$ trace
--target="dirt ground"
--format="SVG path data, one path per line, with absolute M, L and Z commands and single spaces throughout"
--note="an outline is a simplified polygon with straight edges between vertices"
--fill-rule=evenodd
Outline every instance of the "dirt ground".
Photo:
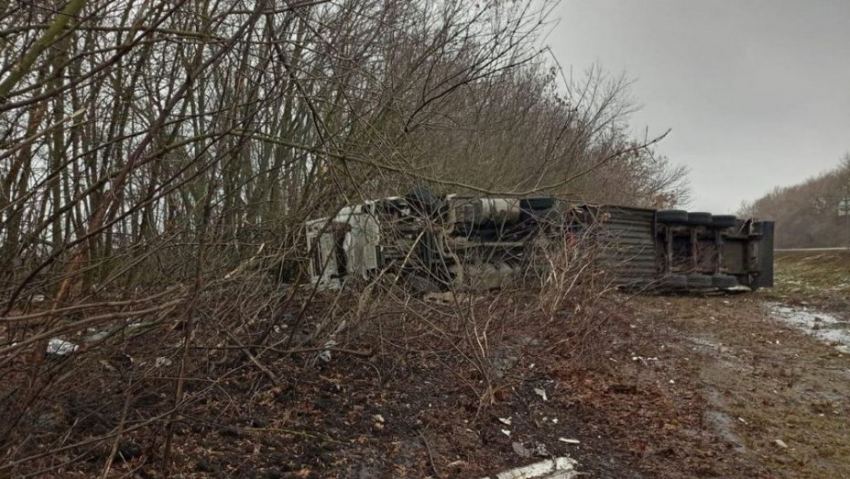
M 827 311 L 834 312 L 832 327 L 846 332 L 850 327 L 848 312 L 844 307 L 850 282 L 850 252 L 788 252 L 777 257 L 777 287 L 752 294 L 723 297 L 641 297 L 634 301 L 634 316 L 668 339 L 653 368 L 666 372 L 678 385 L 670 387 L 670 395 L 679 387 L 703 398 L 704 426 L 730 445 L 728 460 L 749 466 L 750 470 L 727 471 L 718 475 L 726 477 L 752 477 L 757 474 L 766 477 L 809 478 L 850 478 L 850 409 L 850 358 L 846 346 L 814 337 L 820 326 L 818 315 L 828 319 Z M 790 324 L 777 320 L 775 310 L 782 307 L 814 315 L 814 326 Z
M 175 477 L 337 478 L 474 478 L 555 455 L 575 458 L 583 478 L 688 478 L 692 477 L 759 478 L 850 478 L 850 354 L 818 336 L 821 311 L 831 311 L 833 321 L 823 327 L 848 328 L 841 306 L 850 273 L 848 257 L 781 256 L 777 261 L 777 288 L 751 294 L 700 296 L 615 296 L 604 313 L 606 319 L 587 332 L 592 342 L 561 329 L 557 321 L 526 335 L 504 338 L 489 355 L 499 374 L 498 388 L 484 407 L 477 392 L 483 380 L 468 364 L 450 362 L 454 356 L 425 351 L 381 337 L 373 357 L 337 355 L 332 361 L 305 366 L 303 358 L 264 358 L 267 367 L 288 380 L 272 385 L 251 364 L 211 386 L 202 377 L 188 383 L 187 395 L 198 398 L 179 420 L 174 441 Z M 123 435 L 109 477 L 158 477 L 163 430 L 139 428 Z M 100 474 L 111 445 L 74 449 L 14 469 L 14 476 L 50 469 L 43 477 L 88 477 Z M 50 429 L 72 425 L 73 441 L 109 431 L 91 411 L 95 405 L 64 398 L 32 428 L 33 437 L 50 438 Z M 168 410 L 167 382 L 133 398 L 132 407 L 165 414 Z M 799 325 L 776 318 L 777 307 L 805 308 L 815 325 Z M 34 455 L 72 439 L 62 436 L 31 450 Z

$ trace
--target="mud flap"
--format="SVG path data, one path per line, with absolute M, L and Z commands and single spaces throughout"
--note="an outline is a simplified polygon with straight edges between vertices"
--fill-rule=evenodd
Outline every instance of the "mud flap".
M 773 287 L 774 283 L 774 235 L 775 223 L 772 221 L 762 221 L 756 223 L 756 227 L 761 236 L 759 243 L 759 264 L 760 270 L 755 286 L 759 288 L 764 287 Z

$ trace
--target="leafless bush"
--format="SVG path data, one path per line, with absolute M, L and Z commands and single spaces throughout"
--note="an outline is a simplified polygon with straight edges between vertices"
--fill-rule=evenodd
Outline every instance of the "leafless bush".
M 627 190 L 617 201 L 676 201 L 679 172 L 656 166 L 644 152 L 655 140 L 629 141 L 626 136 L 627 82 L 593 71 L 580 81 L 565 81 L 545 57 L 539 41 L 552 6 L 548 2 L 378 1 L 224 1 L 220 2 L 73 0 L 59 4 L 16 2 L 0 5 L 0 312 L 0 473 L 60 469 L 104 447 L 114 452 L 123 436 L 144 430 L 155 432 L 158 469 L 169 471 L 173 437 L 187 410 L 247 370 L 257 375 L 252 385 L 284 383 L 286 373 L 266 367 L 267 358 L 299 358 L 301 364 L 322 362 L 329 354 L 368 355 L 370 351 L 348 348 L 362 337 L 381 355 L 428 348 L 448 361 L 460 357 L 484 378 L 484 386 L 465 378 L 485 405 L 497 387 L 492 362 L 495 341 L 509 336 L 516 324 L 538 321 L 532 313 L 514 307 L 525 296 L 507 291 L 485 304 L 458 291 L 450 305 L 435 305 L 401 287 L 398 279 L 383 275 L 354 293 L 330 295 L 304 282 L 304 221 L 371 198 L 404 193 L 419 183 L 447 191 L 579 193 L 598 192 L 598 199 Z M 574 251 L 550 258 L 554 270 L 538 300 L 548 319 L 579 297 L 575 291 L 596 281 Z M 629 186 L 597 187 L 612 176 L 630 179 Z M 106 454 L 101 475 L 109 476 L 114 454 Z

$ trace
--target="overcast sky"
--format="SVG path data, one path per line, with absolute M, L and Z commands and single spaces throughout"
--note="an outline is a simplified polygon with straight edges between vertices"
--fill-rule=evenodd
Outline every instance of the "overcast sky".
M 563 0 L 555 13 L 561 19 L 547 39 L 562 66 L 577 73 L 596 63 L 611 74 L 624 73 L 633 80 L 632 95 L 641 108 L 631 121 L 637 132 L 648 127 L 651 135 L 673 128 L 658 150 L 675 162 L 689 166 L 694 199 L 689 209 L 733 213 L 744 199 L 753 200 L 775 186 L 794 184 L 837 165 L 841 156 L 850 149 L 850 0 Z

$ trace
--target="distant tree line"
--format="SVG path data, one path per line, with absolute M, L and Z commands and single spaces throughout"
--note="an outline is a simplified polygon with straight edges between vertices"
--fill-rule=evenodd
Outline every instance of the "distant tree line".
M 850 242 L 850 216 L 839 216 L 839 206 L 844 199 L 850 201 L 850 152 L 843 156 L 839 167 L 809 179 L 797 185 L 776 188 L 754 202 L 742 206 L 742 214 L 776 221 L 776 246 L 782 248 L 802 248 L 847 246 Z

